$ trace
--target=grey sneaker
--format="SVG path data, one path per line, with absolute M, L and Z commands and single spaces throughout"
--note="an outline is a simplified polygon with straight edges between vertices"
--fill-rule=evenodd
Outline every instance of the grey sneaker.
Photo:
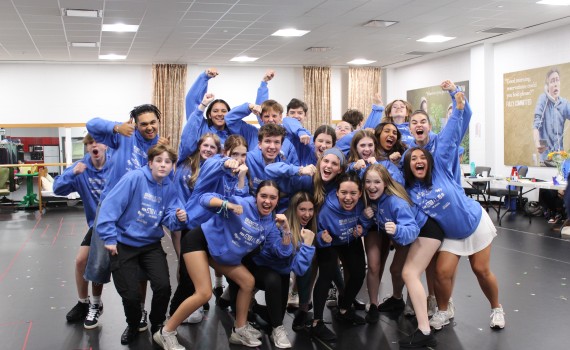
M 273 341 L 276 347 L 282 349 L 289 348 L 293 347 L 287 336 L 287 333 L 283 325 L 282 325 L 273 329 L 271 336 L 271 338 Z
M 450 298 L 448 302 L 448 307 L 449 317 L 450 319 L 454 318 L 455 313 L 456 309 L 452 298 Z
M 261 345 L 262 343 L 261 341 L 247 330 L 245 326 L 240 329 L 232 328 L 232 333 L 229 339 L 229 343 L 240 345 L 244 345 L 250 347 L 256 347 Z
M 162 334 L 162 327 L 160 330 L 153 334 L 153 340 L 161 347 L 165 350 L 186 350 L 186 348 L 179 343 L 176 336 L 177 332 L 176 331 L 168 335 Z
M 492 313 L 490 317 L 491 317 L 490 327 L 494 329 L 503 329 L 505 326 L 505 314 L 503 309 L 500 305 L 499 308 L 496 308 L 492 309 Z
M 248 322 L 247 322 L 245 327 L 246 331 L 252 335 L 254 337 L 258 339 L 261 339 L 262 337 L 262 333 L 254 327 Z
M 427 298 L 427 309 L 428 317 L 432 317 L 436 312 L 437 310 L 437 302 L 435 296 L 431 295 L 430 294 Z
M 448 311 L 440 311 L 438 310 L 429 321 L 430 326 L 436 330 L 441 330 L 443 326 L 448 325 L 450 322 L 450 315 Z
M 200 323 L 203 319 L 204 315 L 203 311 L 203 307 L 201 307 L 195 311 L 187 318 L 181 323 L 186 324 L 195 324 Z

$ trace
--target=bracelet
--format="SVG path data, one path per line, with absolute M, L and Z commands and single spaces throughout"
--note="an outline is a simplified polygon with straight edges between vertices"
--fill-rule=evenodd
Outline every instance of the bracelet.
M 207 108 L 207 105 L 202 102 L 200 103 L 203 107 Z
M 222 204 L 217 212 L 217 214 L 221 214 L 222 213 L 227 219 L 228 215 L 227 210 L 227 205 L 228 201 L 227 200 L 223 200 Z

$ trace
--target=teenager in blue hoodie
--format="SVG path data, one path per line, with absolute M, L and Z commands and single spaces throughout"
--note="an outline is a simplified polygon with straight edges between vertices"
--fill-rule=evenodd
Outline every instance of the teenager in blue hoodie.
M 182 256 L 189 274 L 195 286 L 196 292 L 185 300 L 180 305 L 161 330 L 153 335 L 153 339 L 165 349 L 184 349 L 176 340 L 176 329 L 187 317 L 211 298 L 212 292 L 210 276 L 210 265 L 231 279 L 240 286 L 236 302 L 236 320 L 230 339 L 231 343 L 255 347 L 261 345 L 261 333 L 253 328 L 247 321 L 247 315 L 253 292 L 255 281 L 248 269 L 241 262 L 243 257 L 259 247 L 269 234 L 280 234 L 273 214 L 279 200 L 279 189 L 275 182 L 269 180 L 261 182 L 257 189 L 256 197 L 243 197 L 233 196 L 227 199 L 216 193 L 207 193 L 201 196 L 201 205 L 217 211 L 217 215 L 185 235 L 182 241 Z M 288 223 L 281 221 L 282 227 L 288 228 Z
M 360 179 L 357 174 L 350 172 L 339 175 L 337 190 L 328 194 L 325 201 L 318 214 L 317 253 L 317 260 L 319 271 L 313 294 L 314 308 L 314 318 L 310 331 L 311 335 L 325 341 L 332 341 L 336 340 L 336 335 L 323 324 L 323 311 L 330 284 L 337 270 L 339 258 L 342 262 L 343 267 L 347 272 L 344 290 L 338 304 L 338 311 L 334 316 L 340 321 L 352 325 L 361 325 L 366 323 L 364 319 L 356 314 L 351 307 L 361 287 L 365 277 L 365 259 L 361 236 L 363 232 L 362 225 L 364 205 L 360 199 L 362 195 L 362 187 Z
M 315 131 L 312 138 L 308 144 L 303 144 L 298 138 L 294 138 L 292 141 L 295 147 L 299 160 L 301 166 L 316 165 L 319 158 L 321 158 L 324 151 L 335 146 L 337 139 L 335 129 L 328 125 L 320 125 Z
M 401 158 L 407 148 L 406 144 L 402 140 L 402 134 L 395 124 L 391 122 L 381 122 L 374 130 L 375 137 L 378 141 L 381 152 L 384 156 L 390 159 L 390 161 L 400 169 L 401 167 Z
M 186 214 L 169 177 L 176 162 L 176 153 L 170 146 L 158 145 L 151 148 L 148 153 L 148 166 L 134 170 L 125 175 L 102 202 L 97 223 L 99 234 L 111 256 L 111 268 L 115 286 L 122 299 L 128 330 L 121 337 L 121 343 L 125 345 L 131 343 L 139 331 L 139 322 L 142 316 L 141 303 L 141 295 L 139 287 L 139 271 L 144 271 L 150 280 L 153 293 L 151 310 L 149 318 L 152 325 L 151 330 L 157 331 L 164 322 L 171 292 L 168 266 L 165 253 L 161 244 L 161 239 L 164 235 L 162 225 L 174 230 L 181 229 L 187 220 Z
M 413 202 L 425 213 L 436 221 L 446 234 L 437 259 L 436 295 L 438 306 L 438 310 L 429 322 L 434 329 L 441 329 L 454 315 L 447 309 L 453 286 L 452 280 L 461 256 L 468 256 L 471 267 L 477 278 L 481 288 L 491 305 L 492 310 L 490 327 L 500 329 L 505 327 L 504 312 L 499 302 L 497 279 L 490 269 L 491 242 L 496 235 L 496 230 L 487 212 L 483 211 L 479 203 L 466 196 L 462 188 L 454 179 L 453 164 L 457 162 L 457 149 L 463 134 L 463 114 L 466 103 L 462 92 L 457 92 L 455 96 L 457 104 L 446 126 L 439 135 L 438 145 L 433 156 L 426 149 L 416 147 L 409 150 L 404 159 L 404 173 L 408 192 Z
M 368 265 L 367 284 L 371 305 L 365 320 L 373 324 L 379 320 L 379 308 L 377 304 L 380 280 L 378 276 L 382 260 L 381 254 L 383 248 L 378 246 L 380 234 L 388 236 L 397 243 L 396 250 L 391 268 L 392 276 L 393 296 L 387 300 L 393 299 L 396 294 L 400 296 L 400 303 L 404 303 L 401 298 L 404 281 L 407 287 L 409 299 L 414 306 L 416 316 L 418 323 L 418 330 L 409 337 L 401 340 L 400 346 L 404 348 L 409 347 L 436 346 L 436 341 L 430 330 L 427 309 L 426 294 L 420 278 L 426 268 L 439 247 L 444 236 L 443 231 L 435 221 L 413 205 L 404 188 L 392 179 L 387 170 L 377 163 L 368 168 L 364 176 L 365 195 L 368 203 L 373 206 L 365 208 L 365 214 L 368 218 L 373 217 L 376 225 L 380 228 L 377 233 L 369 231 L 365 238 L 365 244 Z
M 268 235 L 260 252 L 252 257 L 252 271 L 255 278 L 257 288 L 265 291 L 266 308 L 256 304 L 252 310 L 262 316 L 273 328 L 271 337 L 277 348 L 288 348 L 292 347 L 283 324 L 283 320 L 286 309 L 289 289 L 290 275 L 292 271 L 301 280 L 301 288 L 307 296 L 310 292 L 310 273 L 306 273 L 310 270 L 315 251 L 313 244 L 315 235 L 308 225 L 315 223 L 314 216 L 314 206 L 312 197 L 307 192 L 297 192 L 291 199 L 289 206 L 284 214 L 291 226 L 288 231 L 283 227 L 280 235 L 276 234 Z M 291 248 L 291 254 L 287 255 L 282 252 Z
M 68 322 L 84 322 L 85 329 L 91 329 L 97 327 L 99 318 L 103 312 L 103 304 L 101 299 L 103 284 L 92 283 L 92 292 L 93 300 L 91 304 L 88 293 L 89 282 L 83 278 L 90 246 L 94 220 L 101 193 L 105 185 L 106 175 L 111 167 L 111 162 L 107 161 L 106 146 L 95 141 L 91 135 L 87 134 L 83 140 L 88 152 L 83 159 L 71 165 L 60 175 L 55 178 L 53 188 L 54 194 L 64 196 L 74 192 L 78 192 L 82 200 L 89 230 L 82 241 L 75 260 L 75 278 L 79 299 L 78 303 L 70 310 L 66 316 Z

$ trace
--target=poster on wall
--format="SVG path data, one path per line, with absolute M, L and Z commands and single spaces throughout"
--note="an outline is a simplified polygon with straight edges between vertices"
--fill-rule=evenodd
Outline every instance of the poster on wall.
M 566 92 L 570 92 L 570 64 L 562 64 L 504 74 L 504 157 L 506 165 L 519 165 L 556 167 L 560 160 L 556 153 L 570 148 L 570 138 L 567 134 L 568 126 L 566 120 L 570 119 L 570 107 L 567 99 L 561 96 Z
M 417 110 L 422 109 L 429 115 L 432 126 L 432 131 L 436 133 L 440 132 L 447 122 L 448 118 L 451 113 L 451 99 L 448 91 L 443 91 L 439 85 L 412 90 L 407 90 L 407 100 L 412 106 L 412 110 Z M 467 132 L 462 141 L 460 146 L 464 148 L 464 152 L 461 158 L 461 163 L 469 163 L 469 132 Z M 465 93 L 466 98 L 469 99 L 469 81 L 454 82 L 454 84 L 460 87 Z

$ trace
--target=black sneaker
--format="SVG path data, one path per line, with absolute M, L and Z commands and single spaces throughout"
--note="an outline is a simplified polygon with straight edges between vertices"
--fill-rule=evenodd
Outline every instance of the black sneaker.
M 133 341 L 136 336 L 138 332 L 138 328 L 136 327 L 127 326 L 127 327 L 121 336 L 121 344 L 123 345 L 127 345 L 133 342 Z
M 385 298 L 384 302 L 379 305 L 378 306 L 378 311 L 381 312 L 401 312 L 403 311 L 405 307 L 405 303 L 403 299 L 397 299 L 393 297 L 390 297 L 386 299 Z
M 433 335 L 433 331 L 428 335 L 424 335 L 419 329 L 415 329 L 417 330 L 410 336 L 398 342 L 401 348 L 413 348 L 434 347 L 437 345 L 437 341 Z
M 86 303 L 78 302 L 67 314 L 66 316 L 67 322 L 83 322 L 85 319 L 89 311 L 89 303 Z
M 141 319 L 138 326 L 138 330 L 139 332 L 143 332 L 147 330 L 148 329 L 147 312 L 146 310 L 142 310 L 142 314 Z
M 93 329 L 97 327 L 98 325 L 98 320 L 101 315 L 102 315 L 103 311 L 103 305 L 102 303 L 100 304 L 90 304 L 88 314 L 84 322 L 84 328 L 87 329 Z
M 355 299 L 353 303 L 354 309 L 360 311 L 364 311 L 366 307 L 366 303 L 358 299 Z
M 230 306 L 230 301 L 221 297 L 216 300 L 216 306 L 220 307 L 220 308 L 225 310 L 226 309 Z
M 292 325 L 292 329 L 295 331 L 299 331 L 303 330 L 306 326 L 306 325 L 308 318 L 308 312 L 303 310 L 298 309 L 295 313 L 295 316 Z
M 311 325 L 310 330 L 310 335 L 323 341 L 329 341 L 333 342 L 337 340 L 336 334 L 327 327 L 326 326 L 322 320 L 318 320 L 318 321 L 316 325 Z
M 203 306 L 203 310 L 205 311 L 209 311 L 210 307 L 209 302 L 205 303 Z
M 217 300 L 223 293 L 224 289 L 224 287 L 223 286 L 221 286 L 213 288 L 213 294 Z
M 344 314 L 339 311 L 335 313 L 335 318 L 340 321 L 347 324 L 356 326 L 357 325 L 362 325 L 366 324 L 366 323 L 365 319 L 356 314 L 354 310 L 350 309 L 352 310 L 347 310 Z
M 379 313 L 378 308 L 375 304 L 371 304 L 367 314 L 365 318 L 366 322 L 371 323 L 377 323 L 379 320 Z

